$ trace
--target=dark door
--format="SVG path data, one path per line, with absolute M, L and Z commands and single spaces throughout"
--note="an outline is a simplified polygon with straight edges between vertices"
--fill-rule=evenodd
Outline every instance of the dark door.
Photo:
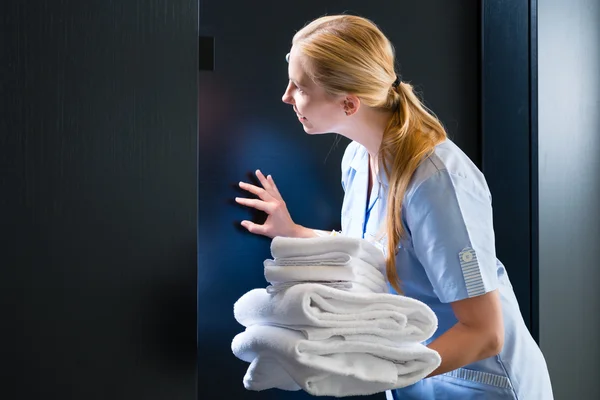
M 293 399 L 308 398 L 308 394 L 278 391 L 249 392 L 244 389 L 242 379 L 248 365 L 233 356 L 230 346 L 232 338 L 243 329 L 233 318 L 233 303 L 250 289 L 267 286 L 263 273 L 263 260 L 270 257 L 268 239 L 254 236 L 237 228 L 239 221 L 249 218 L 248 210 L 236 206 L 232 199 L 238 194 L 237 183 L 256 169 L 272 174 L 296 222 L 314 228 L 339 229 L 342 192 L 340 181 L 340 160 L 348 140 L 330 135 L 310 137 L 305 134 L 290 107 L 280 101 L 287 82 L 285 55 L 289 50 L 293 34 L 308 21 L 324 14 L 347 12 L 356 13 L 374 20 L 392 40 L 396 48 L 403 77 L 415 85 L 446 126 L 451 136 L 478 164 L 480 160 L 479 139 L 479 11 L 476 2 L 442 0 L 382 2 L 309 0 L 293 4 L 275 1 L 231 2 L 204 0 L 200 2 L 200 34 L 215 37 L 215 71 L 201 72 L 199 84 L 199 189 L 198 276 L 199 398 L 204 399 Z
M 80 0 L 35 2 L 3 0 L 0 7 L 1 34 L 0 57 L 0 247 L 1 349 L 2 371 L 1 399 L 193 399 L 196 394 L 195 310 L 196 296 L 197 13 L 197 0 L 161 0 L 146 2 Z

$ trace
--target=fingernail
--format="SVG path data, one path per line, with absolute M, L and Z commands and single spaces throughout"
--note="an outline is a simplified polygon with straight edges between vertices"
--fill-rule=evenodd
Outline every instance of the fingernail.
M 256 171 L 256 174 L 262 173 L 261 172 L 258 168 Z

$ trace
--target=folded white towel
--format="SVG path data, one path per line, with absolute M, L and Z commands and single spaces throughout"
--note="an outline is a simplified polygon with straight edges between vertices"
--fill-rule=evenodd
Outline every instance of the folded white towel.
M 383 252 L 368 241 L 364 239 L 341 236 L 326 236 L 328 237 L 302 238 L 274 237 L 271 243 L 271 253 L 274 259 L 284 259 L 292 257 L 306 257 L 338 252 L 347 254 L 353 257 L 361 259 L 375 267 L 383 274 L 385 274 L 385 258 Z
M 314 265 L 337 266 L 346 266 L 353 259 L 360 259 L 342 252 L 331 252 L 314 255 L 291 257 L 279 257 L 275 260 L 271 260 L 275 265 L 282 266 L 291 266 Z
M 299 281 L 295 282 L 274 283 L 266 287 L 266 292 L 270 294 L 276 294 L 285 291 L 291 287 L 302 284 L 311 283 L 317 284 L 349 292 L 358 293 L 381 293 L 381 289 L 367 286 L 357 282 L 341 281 Z
M 309 340 L 321 340 L 336 336 L 342 336 L 350 340 L 357 335 L 369 335 L 381 337 L 393 342 L 414 341 L 424 341 L 431 337 L 437 328 L 437 318 L 432 310 L 422 302 L 401 295 L 374 293 L 352 293 L 320 284 L 305 283 L 292 286 L 286 290 L 274 295 L 269 294 L 265 289 L 254 289 L 243 295 L 234 305 L 234 316 L 240 324 L 247 327 L 260 324 L 280 326 L 302 331 Z
M 322 277 L 316 276 L 318 277 L 313 276 L 312 279 L 296 280 L 291 280 L 283 282 L 270 281 L 271 285 L 267 289 L 268 293 L 273 293 L 281 291 L 298 284 L 307 283 L 315 283 L 344 290 L 351 292 L 374 293 L 389 293 L 387 286 L 376 285 L 370 280 L 359 276 L 351 280 L 323 280 Z
M 243 381 L 245 388 L 256 391 L 260 391 L 275 388 L 290 391 L 296 391 L 302 389 L 281 366 L 281 364 L 273 357 L 258 355 L 250 364 L 244 377 Z
M 278 388 L 286 390 L 295 390 L 294 383 L 312 395 L 346 396 L 375 394 L 390 389 L 408 386 L 422 379 L 439 366 L 441 360 L 438 353 L 418 343 L 406 344 L 399 347 L 390 347 L 375 343 L 351 342 L 337 338 L 320 341 L 305 340 L 300 332 L 280 327 L 256 325 L 248 328 L 233 339 L 232 350 L 236 357 L 251 364 L 244 378 L 244 386 L 250 390 L 264 390 L 270 388 Z
M 268 259 L 263 262 L 265 279 L 271 283 L 279 283 L 297 281 L 345 281 L 356 282 L 370 288 L 372 292 L 385 293 L 389 291 L 384 275 L 375 267 L 358 258 L 353 257 L 343 253 L 329 253 L 319 256 L 313 256 L 308 259 L 298 257 L 274 260 Z

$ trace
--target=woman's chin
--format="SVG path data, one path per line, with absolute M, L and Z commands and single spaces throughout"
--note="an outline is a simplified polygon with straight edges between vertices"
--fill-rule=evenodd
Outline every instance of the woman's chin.
M 324 132 L 318 131 L 311 129 L 309 129 L 305 127 L 304 130 L 306 134 L 311 135 L 320 135 L 326 133 Z
M 303 128 L 305 132 L 306 133 L 310 135 L 317 135 L 324 134 L 327 132 L 324 132 L 316 128 L 310 124 L 304 123 L 303 124 Z

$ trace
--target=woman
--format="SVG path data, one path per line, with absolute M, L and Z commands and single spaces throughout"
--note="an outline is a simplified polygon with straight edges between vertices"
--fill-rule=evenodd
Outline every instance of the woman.
M 388 392 L 388 399 L 534 399 L 549 400 L 553 398 L 547 367 L 541 352 L 525 325 L 504 266 L 496 259 L 490 193 L 484 177 L 467 156 L 448 138 L 440 122 L 422 105 L 410 86 L 396 75 L 394 53 L 391 43 L 371 21 L 355 16 L 342 15 L 322 17 L 310 23 L 296 34 L 288 58 L 289 82 L 282 100 L 292 106 L 307 134 L 334 132 L 351 139 L 342 160 L 342 183 L 345 193 L 342 209 L 342 234 L 367 239 L 381 246 L 387 257 L 386 273 L 393 291 L 418 299 L 430 306 L 438 316 L 439 328 L 427 345 L 441 354 L 442 364 L 429 377 L 411 386 Z M 296 225 L 292 220 L 272 177 L 256 172 L 263 188 L 241 182 L 240 187 L 256 195 L 259 199 L 236 198 L 237 203 L 267 212 L 268 218 L 262 226 L 243 220 L 242 225 L 250 232 L 267 236 L 310 237 L 328 233 Z

